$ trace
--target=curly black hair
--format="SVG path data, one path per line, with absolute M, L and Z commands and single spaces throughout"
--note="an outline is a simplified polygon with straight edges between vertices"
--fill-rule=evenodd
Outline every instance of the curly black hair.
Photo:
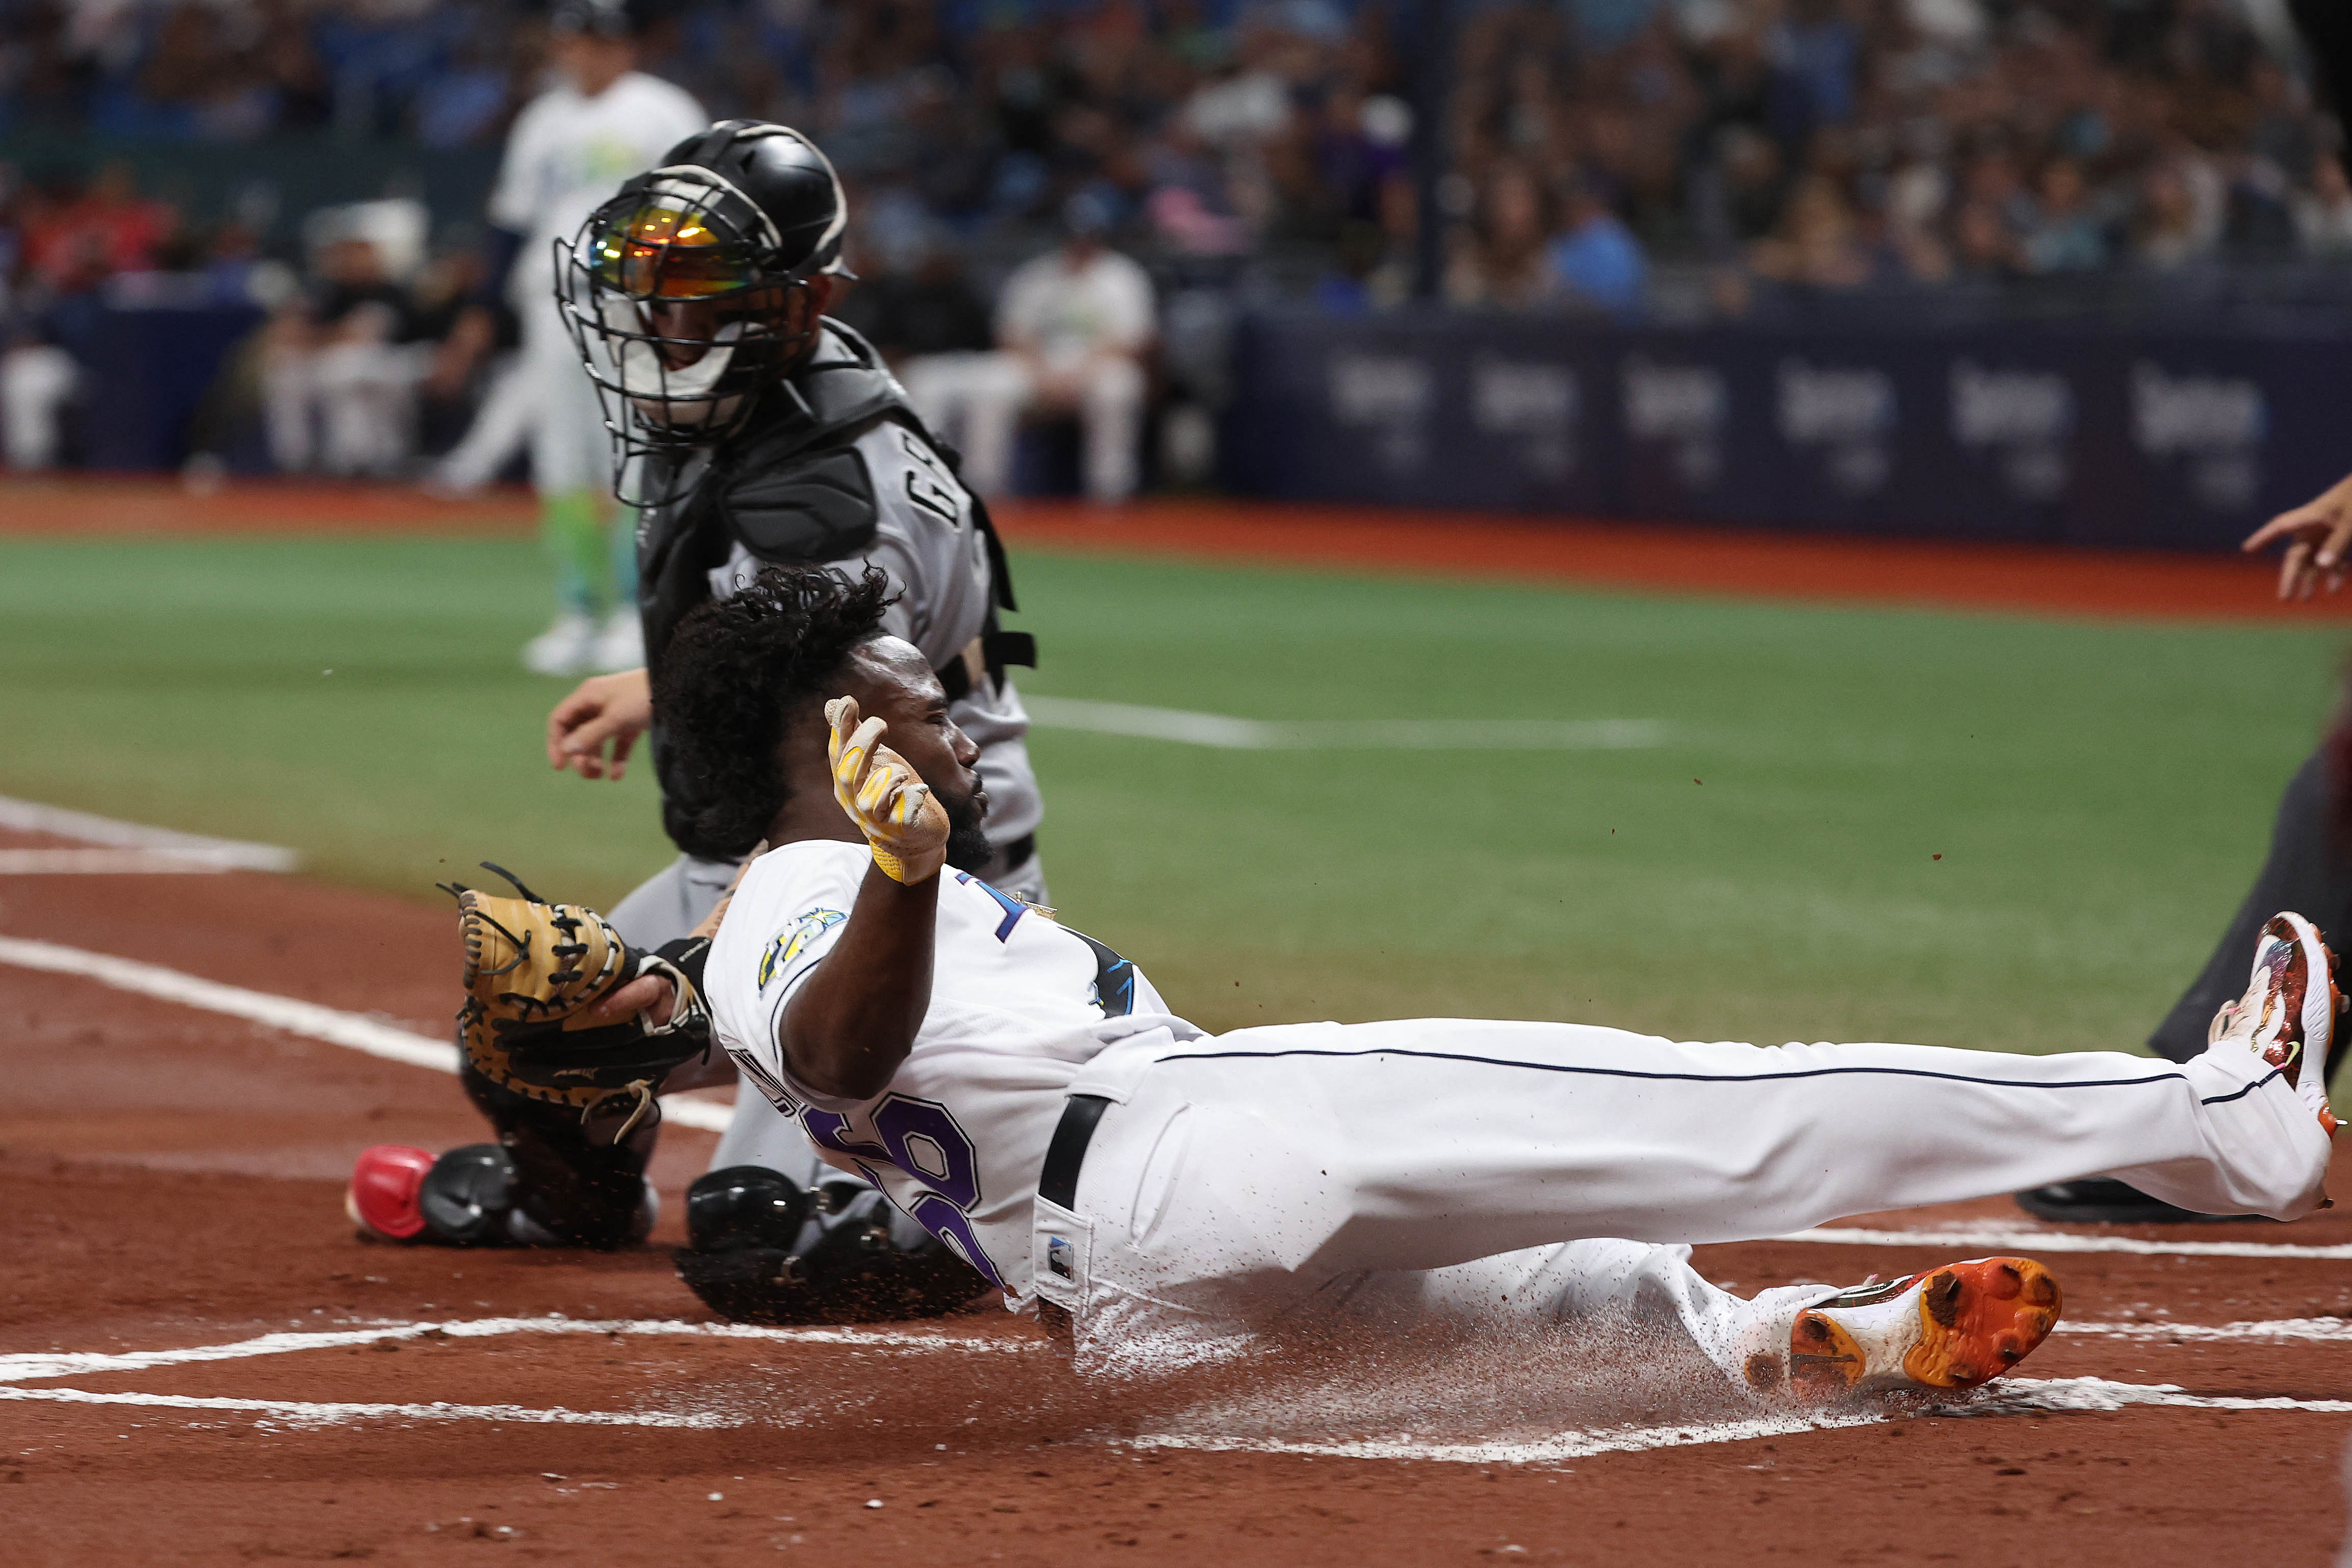
M 768 568 L 746 589 L 731 597 L 700 605 L 681 620 L 665 651 L 653 690 L 657 744 L 663 752 L 665 827 L 682 850 L 705 858 L 740 858 L 761 840 L 787 796 L 775 760 L 789 712 L 804 700 L 834 693 L 835 679 L 855 648 L 884 634 L 883 615 L 894 599 L 887 574 L 871 565 L 856 575 L 828 568 Z

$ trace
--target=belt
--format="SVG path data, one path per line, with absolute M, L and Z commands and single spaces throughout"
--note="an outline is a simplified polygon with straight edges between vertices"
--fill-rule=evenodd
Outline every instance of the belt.
M 1088 1094 L 1069 1095 L 1039 1173 L 1038 1196 L 1066 1209 L 1074 1209 L 1076 1185 L 1087 1152 L 1101 1117 L 1111 1101 L 1106 1097 Z
M 1036 835 L 1034 831 L 996 848 L 996 857 L 1003 870 L 1008 872 L 1024 865 L 1036 854 Z

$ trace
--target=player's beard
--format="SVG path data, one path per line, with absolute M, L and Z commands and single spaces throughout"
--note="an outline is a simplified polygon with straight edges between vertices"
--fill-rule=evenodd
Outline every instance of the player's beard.
M 977 874 L 988 867 L 995 853 L 982 826 L 983 814 L 971 795 L 954 802 L 937 795 L 950 820 L 950 832 L 944 849 L 946 863 L 954 868 Z

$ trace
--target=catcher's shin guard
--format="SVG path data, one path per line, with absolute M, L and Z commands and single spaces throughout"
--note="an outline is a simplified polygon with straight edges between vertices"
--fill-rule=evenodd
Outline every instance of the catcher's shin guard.
M 478 1188 L 485 1208 L 503 1215 L 503 1225 L 485 1227 L 484 1243 L 610 1249 L 642 1240 L 652 1229 L 658 1201 L 645 1176 L 657 1137 L 658 1117 L 642 1117 L 614 1142 L 614 1133 L 636 1113 L 635 1103 L 615 1097 L 583 1112 L 571 1106 L 536 1100 L 491 1082 L 467 1064 L 460 1074 L 467 1094 L 494 1126 L 508 1174 L 503 1193 Z M 435 1225 L 436 1210 L 426 1205 L 427 1227 Z
M 765 1166 L 736 1166 L 708 1173 L 688 1194 L 688 1246 L 674 1254 L 680 1278 L 712 1310 L 732 1321 L 764 1324 L 879 1321 L 937 1316 L 964 1303 L 986 1286 L 979 1273 L 910 1224 L 893 1226 L 894 1215 L 880 1192 L 856 1182 L 827 1183 L 816 1194 Z

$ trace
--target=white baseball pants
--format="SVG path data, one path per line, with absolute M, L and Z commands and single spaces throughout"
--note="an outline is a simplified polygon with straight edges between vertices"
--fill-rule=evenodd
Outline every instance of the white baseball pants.
M 908 396 L 928 425 L 955 443 L 964 455 L 964 478 L 984 496 L 993 500 L 1009 492 L 1017 426 L 1024 414 L 1041 404 L 1041 391 L 1027 363 L 1017 355 L 1003 353 L 965 352 L 910 358 L 901 371 Z M 1088 499 L 1099 501 L 1123 501 L 1139 484 L 1139 444 L 1147 382 L 1140 363 L 1127 358 L 1104 358 L 1087 367 L 1072 409 L 1079 418 L 1084 444 L 1084 480 Z
M 612 481 L 611 443 L 595 388 L 552 299 L 520 312 L 523 374 L 528 377 L 535 416 L 530 437 L 533 489 L 540 496 L 606 491 Z
M 1080 1172 L 1073 1212 L 1040 1200 L 1034 1255 L 1040 1296 L 1075 1313 L 1081 1350 L 1115 1356 L 1132 1335 L 1210 1344 L 1328 1306 L 1545 1321 L 1610 1309 L 1665 1310 L 1726 1371 L 1826 1287 L 1735 1299 L 1697 1277 L 1679 1245 L 1766 1237 L 1862 1212 L 1961 1200 L 2095 1173 L 2112 1173 L 2184 1208 L 2294 1218 L 2317 1205 L 2330 1146 L 2309 1105 L 2276 1071 L 2234 1042 L 2183 1065 L 2116 1053 L 2019 1056 L 1917 1046 L 1680 1043 L 1597 1026 L 1465 1019 L 1255 1028 L 1177 1046 L 1159 1035 L 1117 1045 L 1084 1069 L 1069 1090 L 1109 1098 Z

